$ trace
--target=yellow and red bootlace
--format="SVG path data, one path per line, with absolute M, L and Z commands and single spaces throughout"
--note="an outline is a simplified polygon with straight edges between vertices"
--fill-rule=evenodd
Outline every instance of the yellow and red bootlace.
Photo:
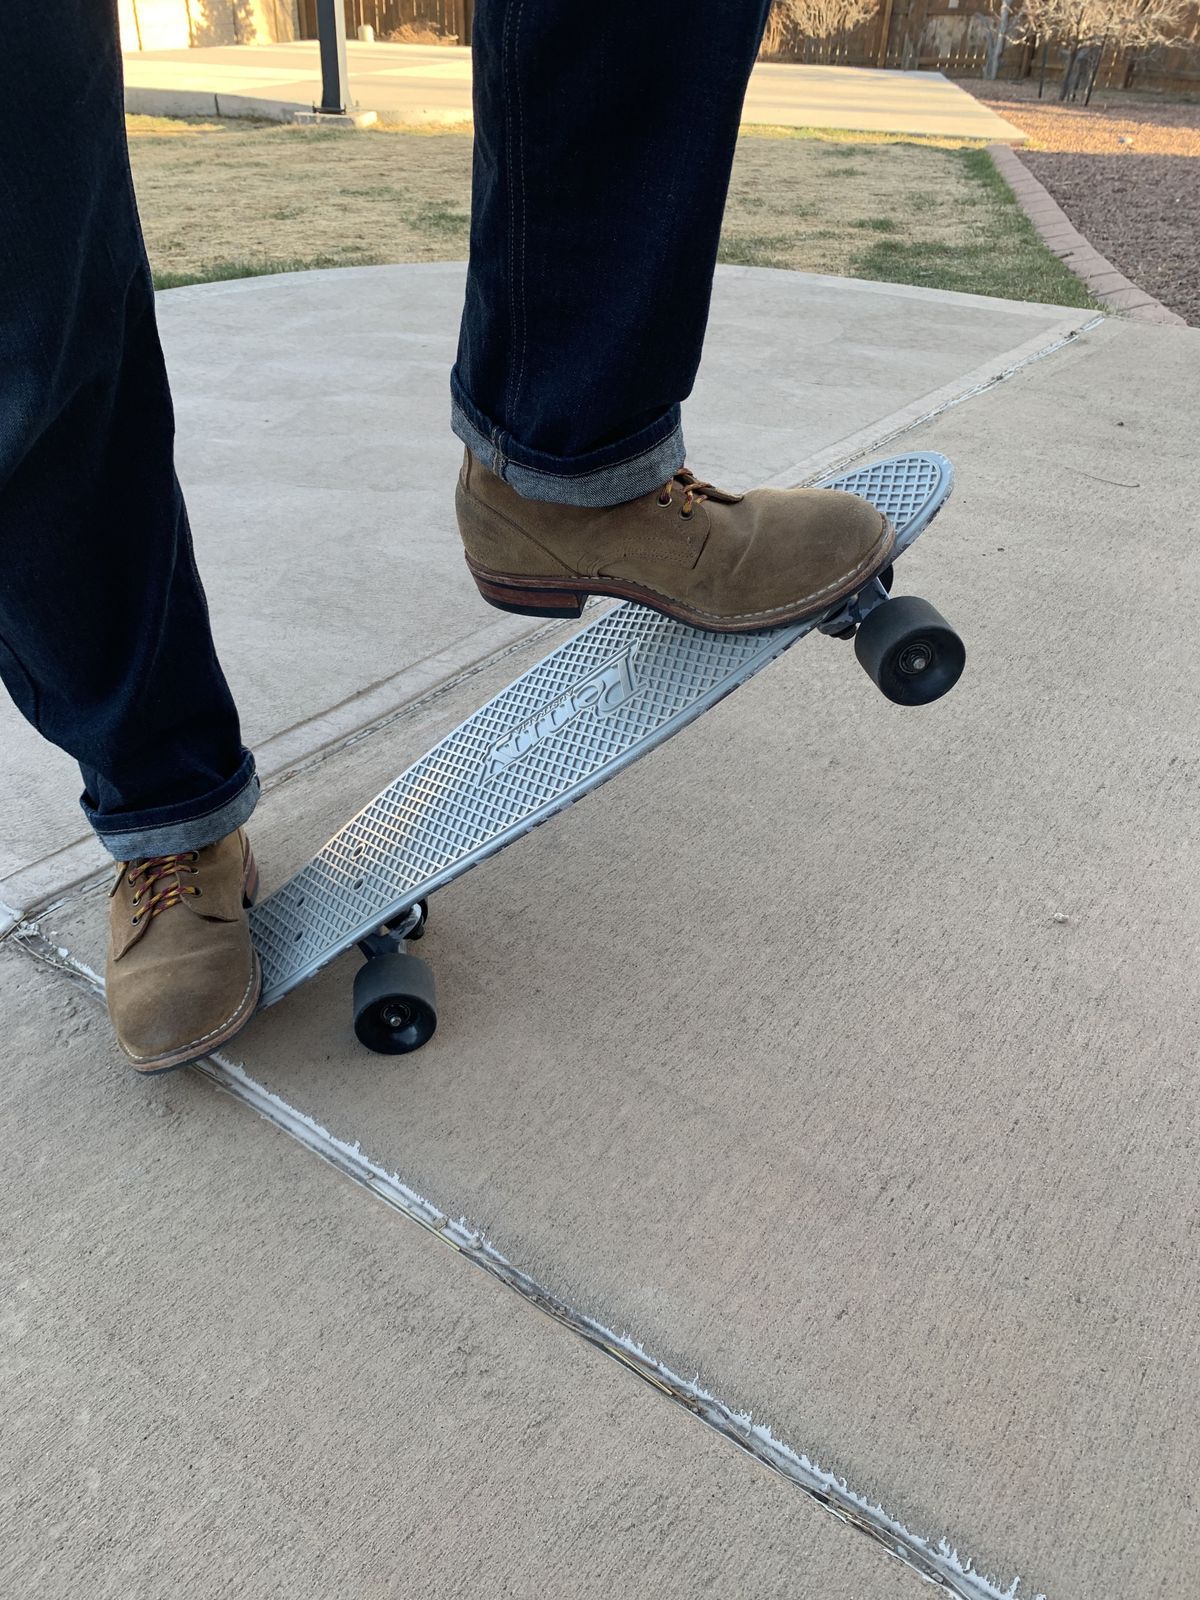
M 194 875 L 199 852 L 190 851 L 169 854 L 140 861 L 131 865 L 126 879 L 134 891 L 132 903 L 135 909 L 145 900 L 146 909 L 137 913 L 132 919 L 135 924 L 146 918 L 152 918 L 170 907 L 181 903 L 186 895 L 198 897 L 202 892 L 197 885 L 182 883 L 182 874 Z M 166 878 L 174 879 L 164 887 L 157 887 Z

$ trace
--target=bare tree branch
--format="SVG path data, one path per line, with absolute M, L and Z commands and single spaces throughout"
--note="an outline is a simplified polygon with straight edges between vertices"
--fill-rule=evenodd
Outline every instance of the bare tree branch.
M 777 54 L 789 33 L 804 39 L 825 40 L 855 27 L 877 13 L 879 0 L 774 0 L 764 45 L 765 54 Z
M 1186 42 L 1186 24 L 1191 8 L 1191 0 L 1023 0 L 1021 17 L 1013 31 L 1022 26 L 1025 37 L 1053 38 L 1076 53 L 1099 45 L 1106 40 L 1119 49 L 1140 49 Z

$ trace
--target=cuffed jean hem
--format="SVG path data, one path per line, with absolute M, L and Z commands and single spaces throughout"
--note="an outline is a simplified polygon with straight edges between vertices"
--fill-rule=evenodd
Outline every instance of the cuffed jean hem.
M 254 810 L 260 794 L 260 782 L 251 756 L 247 756 L 236 777 L 201 803 L 205 808 L 196 814 L 167 821 L 154 821 L 154 813 L 148 812 L 121 817 L 119 827 L 95 815 L 85 800 L 81 802 L 84 812 L 101 842 L 116 860 L 127 861 L 204 848 L 222 839 L 246 822 Z
M 685 457 L 679 407 L 674 407 L 659 422 L 618 444 L 579 458 L 554 457 L 523 449 L 506 432 L 492 426 L 470 403 L 457 384 L 452 382 L 452 430 L 480 463 L 501 478 L 525 499 L 584 507 L 603 507 L 622 504 L 662 487 L 683 464 Z

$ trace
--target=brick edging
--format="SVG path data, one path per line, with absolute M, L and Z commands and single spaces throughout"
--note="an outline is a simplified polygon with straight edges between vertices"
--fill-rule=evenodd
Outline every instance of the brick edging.
M 1098 301 L 1131 317 L 1150 322 L 1186 326 L 1186 321 L 1133 283 L 1095 249 L 1075 228 L 1064 211 L 1008 145 L 993 144 L 987 148 L 999 171 L 1050 250 L 1080 278 Z

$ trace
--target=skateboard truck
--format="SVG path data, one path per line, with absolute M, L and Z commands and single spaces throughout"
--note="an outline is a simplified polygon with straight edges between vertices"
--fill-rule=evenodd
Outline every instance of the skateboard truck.
M 869 613 L 889 598 L 894 576 L 894 568 L 890 564 L 871 580 L 869 584 L 852 596 L 819 624 L 819 631 L 831 637 L 842 639 L 849 639 L 854 637 L 858 627 Z

